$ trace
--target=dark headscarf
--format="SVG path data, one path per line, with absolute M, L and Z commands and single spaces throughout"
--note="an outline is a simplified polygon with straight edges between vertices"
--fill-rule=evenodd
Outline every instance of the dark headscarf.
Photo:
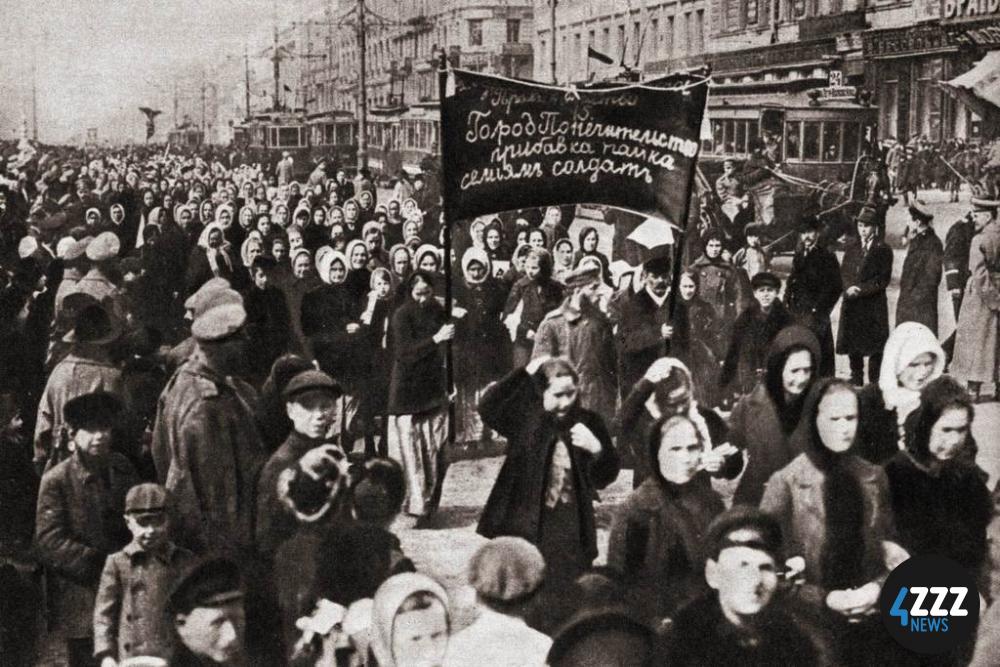
M 920 404 L 905 420 L 905 439 L 908 453 L 920 464 L 927 467 L 936 467 L 936 460 L 929 450 L 930 437 L 935 424 L 946 410 L 953 407 L 966 410 L 971 419 L 974 413 L 974 406 L 968 394 L 962 386 L 949 376 L 942 376 L 928 383 L 921 392 Z
M 812 357 L 813 371 L 815 377 L 820 357 L 819 344 L 814 334 L 804 326 L 794 325 L 781 330 L 769 346 L 766 366 L 765 387 L 777 411 L 783 432 L 787 435 L 791 434 L 799 423 L 803 414 L 804 397 L 806 393 L 789 401 L 786 400 L 782 380 L 782 374 L 788 358 L 795 352 L 803 350 L 809 351 Z
M 802 427 L 796 435 L 802 450 L 813 464 L 823 473 L 823 501 L 825 513 L 825 535 L 820 566 L 821 585 L 828 590 L 841 590 L 856 587 L 861 581 L 863 573 L 864 545 L 864 501 L 860 483 L 849 467 L 853 446 L 845 452 L 835 452 L 824 446 L 817 428 L 818 411 L 821 400 L 830 392 L 847 392 L 856 395 L 852 386 L 842 379 L 825 378 L 814 383 L 805 401 Z

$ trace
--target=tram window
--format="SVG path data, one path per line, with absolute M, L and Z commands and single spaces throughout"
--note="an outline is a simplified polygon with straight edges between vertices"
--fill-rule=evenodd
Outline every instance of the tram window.
M 820 123 L 807 121 L 804 122 L 802 160 L 819 160 L 820 156 Z
M 857 159 L 861 133 L 860 124 L 849 122 L 844 124 L 843 131 L 843 160 L 852 162 Z
M 823 122 L 823 162 L 836 162 L 840 160 L 840 153 L 841 123 L 837 122 Z
M 291 128 L 283 127 L 278 129 L 278 146 L 297 146 L 299 142 L 299 133 L 298 128 Z
M 755 138 L 760 136 L 759 125 L 756 120 L 747 121 L 747 131 L 748 145 Z
M 721 154 L 724 150 L 724 144 L 723 125 L 721 120 L 713 120 L 711 125 L 712 129 L 713 143 L 713 149 L 716 154 Z
M 801 159 L 800 145 L 801 137 L 801 122 L 797 121 L 790 121 L 785 124 L 785 159 Z
M 735 122 L 735 153 L 740 154 L 745 154 L 746 152 L 747 139 L 746 132 L 746 122 L 740 120 Z

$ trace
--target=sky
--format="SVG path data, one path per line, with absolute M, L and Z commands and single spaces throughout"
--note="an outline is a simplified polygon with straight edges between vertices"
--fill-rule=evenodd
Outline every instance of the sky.
M 181 78 L 182 102 L 200 110 L 199 73 L 202 68 L 230 68 L 232 84 L 242 87 L 242 56 L 245 42 L 249 43 L 251 56 L 269 44 L 275 9 L 281 26 L 303 16 L 307 5 L 324 5 L 321 0 L 47 0 L 0 0 L 0 99 L 0 137 L 10 140 L 21 127 L 24 116 L 31 122 L 31 65 L 34 52 L 36 69 L 39 139 L 47 143 L 66 142 L 85 135 L 87 128 L 98 127 L 99 139 L 143 140 L 144 119 L 137 107 L 146 105 L 165 110 L 157 125 L 165 129 L 172 121 L 172 94 L 175 78 Z M 252 87 L 266 89 L 270 84 L 269 63 L 263 59 L 252 59 L 251 65 L 260 81 Z

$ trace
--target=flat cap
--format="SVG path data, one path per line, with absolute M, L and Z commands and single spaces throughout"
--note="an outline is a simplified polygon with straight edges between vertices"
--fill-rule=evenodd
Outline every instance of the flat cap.
M 341 396 L 343 392 L 339 384 L 327 373 L 317 370 L 305 370 L 293 377 L 284 388 L 282 395 L 285 400 L 291 400 L 296 396 L 308 391 L 317 390 L 323 391 L 335 396 Z
M 104 428 L 111 427 L 122 408 L 120 400 L 111 393 L 101 391 L 81 395 L 69 400 L 62 409 L 65 422 L 73 429 Z
M 243 599 L 242 582 L 238 565 L 229 559 L 213 557 L 198 562 L 180 577 L 170 593 L 167 604 L 167 611 L 172 614 L 186 614 L 199 607 L 219 607 Z
M 167 493 L 165 488 L 159 484 L 153 483 L 143 483 L 132 487 L 127 493 L 125 503 L 125 514 L 148 514 L 165 512 L 167 504 Z
M 934 217 L 924 202 L 918 199 L 914 199 L 909 205 L 908 209 L 909 213 L 912 218 L 926 223 L 930 223 Z
M 770 287 L 776 290 L 780 290 L 781 286 L 781 281 L 775 274 L 768 272 L 759 272 L 752 277 L 750 281 L 751 289 L 756 290 L 765 287 Z
M 526 598 L 535 592 L 542 583 L 545 572 L 545 561 L 537 547 L 522 538 L 506 536 L 496 538 L 481 547 L 473 556 L 469 564 L 468 576 L 470 584 L 483 599 L 500 602 L 515 602 Z
M 38 249 L 39 245 L 36 239 L 31 236 L 25 236 L 18 242 L 18 255 L 20 259 L 25 259 L 33 255 Z
M 65 260 L 68 250 L 76 244 L 76 240 L 71 237 L 67 236 L 59 240 L 56 246 L 56 257 L 60 258 Z
M 567 288 L 574 288 L 590 284 L 591 283 L 600 280 L 600 268 L 588 262 L 587 264 L 579 266 L 571 272 L 565 276 L 564 282 Z
M 766 552 L 777 560 L 781 551 L 782 541 L 781 527 L 774 518 L 757 508 L 746 506 L 735 506 L 716 517 L 708 526 L 706 540 L 706 555 L 716 560 L 722 550 L 732 547 L 746 547 Z
M 199 306 L 204 303 L 209 293 L 213 291 L 230 289 L 231 285 L 227 279 L 220 277 L 213 277 L 204 283 L 195 293 L 188 297 L 184 304 L 185 309 L 198 312 L 200 310 Z
M 117 235 L 110 231 L 106 231 L 99 234 L 86 248 L 86 255 L 88 259 L 95 262 L 108 260 L 118 256 L 120 248 L 120 241 Z
M 217 341 L 230 337 L 242 328 L 246 321 L 247 315 L 242 298 L 239 293 L 229 289 L 222 289 L 209 292 L 205 298 L 201 312 L 195 315 L 191 331 L 194 338 L 199 341 Z

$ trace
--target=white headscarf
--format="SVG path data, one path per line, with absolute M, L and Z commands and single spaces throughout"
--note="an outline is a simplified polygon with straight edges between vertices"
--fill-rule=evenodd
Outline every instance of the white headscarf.
M 394 623 L 400 608 L 409 597 L 418 593 L 427 592 L 438 598 L 448 614 L 449 599 L 446 592 L 442 586 L 426 575 L 414 572 L 394 575 L 386 580 L 377 590 L 373 599 L 370 633 L 370 647 L 380 667 L 396 667 L 397 663 L 392 649 Z
M 897 419 L 901 425 L 910 413 L 920 404 L 920 392 L 903 387 L 899 382 L 899 375 L 914 359 L 925 353 L 930 353 L 935 358 L 933 371 L 928 381 L 938 378 L 944 373 L 946 362 L 945 353 L 933 332 L 925 325 L 915 322 L 903 322 L 890 335 L 885 346 L 880 370 L 879 385 L 886 408 L 897 412 Z
M 220 272 L 220 259 L 231 272 L 233 268 L 228 254 L 221 251 L 228 245 L 225 240 L 224 231 L 221 225 L 215 221 L 205 226 L 199 237 L 198 246 L 204 249 L 212 271 L 213 275 L 218 276 Z M 223 237 L 223 244 L 218 248 L 211 248 L 209 245 L 209 236 L 213 230 L 218 231 Z
M 691 395 L 689 408 L 684 415 L 693 423 L 701 438 L 704 451 L 711 451 L 713 445 L 708 425 L 699 411 L 697 402 L 694 398 L 695 385 L 692 374 L 685 364 L 678 359 L 671 357 L 663 357 L 656 362 L 665 361 L 670 368 L 680 370 L 686 377 Z M 654 419 L 658 419 L 663 415 L 656 401 L 656 397 L 653 393 L 645 403 L 647 410 Z

